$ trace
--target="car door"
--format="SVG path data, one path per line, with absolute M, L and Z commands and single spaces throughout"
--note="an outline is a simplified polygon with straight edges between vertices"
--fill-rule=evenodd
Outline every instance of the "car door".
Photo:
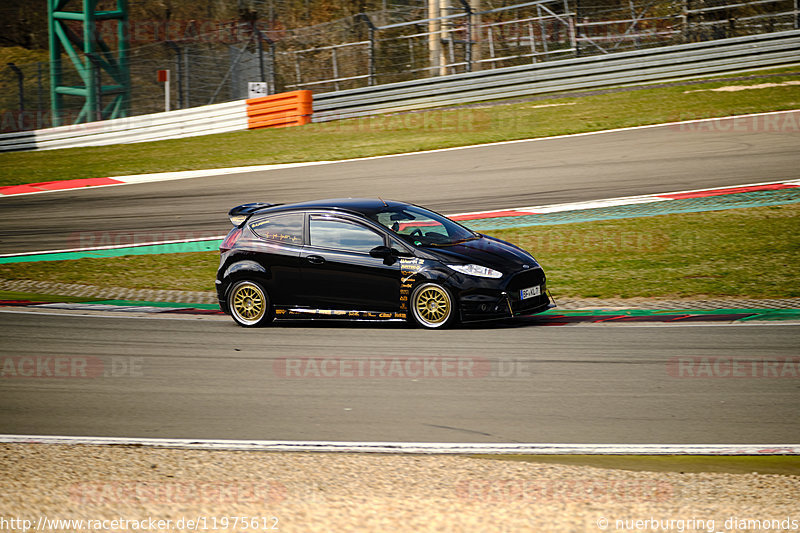
M 386 236 L 375 229 L 347 216 L 319 214 L 310 214 L 308 221 L 308 240 L 301 253 L 301 274 L 307 301 L 317 301 L 317 308 L 375 311 L 392 311 L 398 309 L 400 285 L 399 262 L 393 257 L 384 258 L 372 257 L 369 252 L 376 247 L 386 245 Z

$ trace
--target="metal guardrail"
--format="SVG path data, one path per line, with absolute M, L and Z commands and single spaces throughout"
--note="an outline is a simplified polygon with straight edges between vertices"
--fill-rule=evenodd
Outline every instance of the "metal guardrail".
M 247 105 L 245 99 L 226 103 L 154 114 L 23 132 L 0 134 L 0 152 L 10 151 L 55 149 L 153 141 L 243 130 L 248 128 Z
M 388 113 L 563 91 L 623 85 L 791 64 L 800 64 L 800 30 L 702 42 L 554 61 L 529 65 L 466 73 L 318 94 L 314 96 L 314 122 L 320 122 Z

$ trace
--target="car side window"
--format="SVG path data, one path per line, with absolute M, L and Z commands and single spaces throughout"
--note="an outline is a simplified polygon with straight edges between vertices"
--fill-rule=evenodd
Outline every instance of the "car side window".
M 250 229 L 259 237 L 265 240 L 288 244 L 303 245 L 304 213 L 287 214 L 261 217 L 255 220 L 249 224 Z
M 321 216 L 312 215 L 310 219 L 310 245 L 317 247 L 356 252 L 367 253 L 375 247 L 384 245 L 384 237 L 380 234 L 359 224 L 341 219 Z

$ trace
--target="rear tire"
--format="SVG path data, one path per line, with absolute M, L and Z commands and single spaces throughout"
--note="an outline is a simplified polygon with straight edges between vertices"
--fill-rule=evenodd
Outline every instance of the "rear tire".
M 426 282 L 417 286 L 412 293 L 411 302 L 411 315 L 418 326 L 428 329 L 443 329 L 455 322 L 456 311 L 455 306 L 455 301 L 449 290 L 437 283 Z
M 267 292 L 260 283 L 249 280 L 242 280 L 234 283 L 229 292 L 227 301 L 231 316 L 237 324 L 243 327 L 258 327 L 269 323 L 273 317 L 270 301 Z

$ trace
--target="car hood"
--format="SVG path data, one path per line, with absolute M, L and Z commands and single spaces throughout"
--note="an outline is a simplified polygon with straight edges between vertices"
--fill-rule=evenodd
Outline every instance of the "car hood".
M 538 265 L 531 255 L 519 248 L 507 242 L 481 234 L 480 238 L 456 244 L 435 247 L 427 246 L 422 248 L 428 254 L 434 258 L 445 263 L 463 264 L 474 263 L 493 268 L 505 272 L 520 270 L 525 264 L 530 268 Z

